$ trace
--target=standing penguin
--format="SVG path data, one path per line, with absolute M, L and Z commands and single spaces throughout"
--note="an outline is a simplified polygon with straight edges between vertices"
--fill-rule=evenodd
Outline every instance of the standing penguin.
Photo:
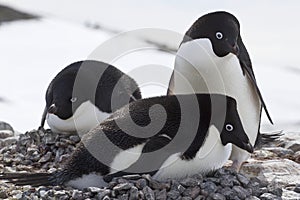
M 199 18 L 190 28 L 186 33 L 176 55 L 174 70 L 169 83 L 168 94 L 208 93 L 217 93 L 231 96 L 237 100 L 237 108 L 243 125 L 252 145 L 254 145 L 259 135 L 262 108 L 264 108 L 269 120 L 273 124 L 259 89 L 257 85 L 249 55 L 242 40 L 240 33 L 240 25 L 236 17 L 229 13 L 221 11 L 207 14 Z M 232 167 L 238 170 L 243 162 L 250 157 L 248 153 L 234 145 L 230 159 L 233 161 Z
M 215 94 L 191 94 L 189 95 L 181 95 L 156 97 L 134 101 L 118 110 L 94 129 L 83 136 L 80 144 L 71 156 L 62 170 L 52 173 L 39 173 L 35 174 L 23 173 L 5 173 L 0 175 L 0 179 L 4 179 L 17 185 L 30 185 L 34 186 L 45 185 L 67 185 L 77 188 L 83 188 L 93 186 L 102 186 L 113 177 L 128 174 L 137 174 L 150 173 L 156 180 L 164 180 L 168 178 L 182 178 L 199 173 L 205 174 L 223 166 L 231 154 L 231 143 L 252 153 L 253 148 L 244 130 L 238 114 L 235 99 L 227 96 Z
M 41 127 L 43 127 L 46 119 L 49 126 L 53 132 L 68 133 L 72 133 L 76 132 L 81 133 L 85 133 L 96 126 L 102 121 L 108 117 L 111 113 L 130 102 L 141 98 L 141 95 L 139 87 L 133 79 L 113 66 L 103 62 L 90 60 L 74 62 L 58 73 L 49 85 L 46 94 L 46 104 L 41 123 Z

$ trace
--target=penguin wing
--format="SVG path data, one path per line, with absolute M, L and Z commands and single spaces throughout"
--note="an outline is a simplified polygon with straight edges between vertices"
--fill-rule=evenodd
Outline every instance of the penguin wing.
M 269 120 L 272 125 L 273 123 L 273 122 L 270 115 L 263 98 L 256 81 L 252 66 L 252 64 L 248 53 L 244 45 L 240 36 L 239 37 L 237 42 L 240 49 L 240 51 L 238 57 L 244 76 L 246 72 L 247 73 L 250 80 L 253 86 L 254 86 L 259 97 L 263 107 Z
M 114 177 L 119 177 L 127 175 L 140 174 L 140 175 L 144 174 L 148 174 L 153 175 L 158 171 L 164 162 L 171 154 L 176 153 L 169 151 L 166 147 L 166 149 L 162 151 L 157 151 L 159 150 L 166 146 L 171 140 L 172 139 L 168 136 L 164 135 L 160 135 L 150 139 L 145 145 L 140 156 L 137 161 L 130 166 L 126 169 L 115 173 L 106 175 L 103 179 L 107 182 L 111 181 Z
M 47 186 L 54 185 L 54 183 L 52 183 L 50 179 L 53 174 L 49 173 L 4 173 L 0 174 L 0 180 L 7 180 L 8 183 L 13 183 L 14 185 L 23 186 L 23 185 L 40 186 L 42 185 Z

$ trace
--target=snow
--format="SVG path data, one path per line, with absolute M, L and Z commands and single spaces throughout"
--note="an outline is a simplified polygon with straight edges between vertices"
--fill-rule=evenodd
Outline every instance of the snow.
M 0 25 L 0 48 L 1 62 L 0 97 L 7 101 L 0 101 L 0 120 L 7 121 L 16 129 L 22 132 L 38 127 L 44 105 L 44 96 L 46 88 L 51 80 L 62 68 L 71 63 L 83 59 L 90 58 L 94 50 L 105 41 L 112 38 L 115 34 L 100 30 L 87 29 L 83 24 L 90 23 L 97 23 L 106 28 L 118 31 L 128 31 L 141 28 L 159 28 L 166 29 L 183 34 L 192 23 L 200 16 L 208 12 L 218 10 L 226 10 L 235 14 L 238 18 L 241 24 L 243 39 L 252 58 L 254 70 L 260 87 L 270 112 L 274 119 L 275 126 L 270 126 L 264 116 L 262 128 L 267 131 L 282 129 L 289 131 L 297 131 L 300 126 L 300 71 L 298 51 L 300 29 L 298 25 L 300 2 L 295 0 L 287 2 L 270 0 L 264 1 L 255 0 L 250 2 L 240 2 L 235 0 L 223 1 L 200 1 L 196 0 L 164 2 L 159 0 L 147 1 L 130 0 L 126 1 L 116 0 L 108 1 L 88 0 L 84 1 L 64 0 L 39 1 L 35 0 L 0 0 L 0 4 L 4 4 L 31 13 L 43 16 L 41 20 L 22 21 Z M 166 85 L 174 59 L 174 54 L 144 48 L 142 51 L 131 52 L 111 62 L 125 72 L 132 73 L 134 78 L 139 79 L 138 74 L 135 70 L 142 65 L 146 65 L 147 80 L 138 80 L 142 85 L 143 96 L 152 96 L 164 94 Z M 154 34 L 147 34 L 146 38 L 163 43 L 175 48 L 180 40 L 164 37 Z M 154 77 L 162 83 L 155 86 L 145 83 Z M 166 66 L 163 73 L 158 70 L 157 66 Z

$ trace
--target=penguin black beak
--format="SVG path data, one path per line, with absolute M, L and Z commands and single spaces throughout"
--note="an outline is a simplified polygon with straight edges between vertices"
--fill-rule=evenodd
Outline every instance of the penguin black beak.
M 231 44 L 230 47 L 231 51 L 229 51 L 237 56 L 239 55 L 239 48 L 237 44 L 236 43 L 232 46 Z
M 250 153 L 253 153 L 254 152 L 254 148 L 250 142 L 246 143 L 243 142 L 243 144 L 244 148 L 242 149 L 244 149 Z
M 56 114 L 58 109 L 55 104 L 53 104 L 48 108 L 47 112 L 51 114 Z

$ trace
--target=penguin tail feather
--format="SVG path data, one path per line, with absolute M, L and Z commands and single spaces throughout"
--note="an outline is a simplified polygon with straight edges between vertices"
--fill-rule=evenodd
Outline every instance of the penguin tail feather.
M 51 181 L 51 177 L 54 175 L 51 173 L 3 173 L 1 174 L 0 175 L 0 180 L 6 180 L 6 182 L 14 184 L 14 185 L 19 186 L 30 185 L 35 187 L 38 186 L 47 186 L 56 185 Z
M 269 145 L 271 143 L 276 143 L 280 137 L 284 135 L 283 132 L 284 131 L 276 131 L 278 132 L 266 133 L 259 133 L 257 139 L 255 143 L 255 148 L 258 149 L 265 145 Z

